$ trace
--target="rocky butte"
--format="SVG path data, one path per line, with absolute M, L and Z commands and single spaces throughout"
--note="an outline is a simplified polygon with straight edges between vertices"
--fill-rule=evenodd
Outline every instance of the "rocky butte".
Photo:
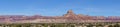
M 80 14 L 74 14 L 72 10 L 70 10 L 67 12 L 68 13 L 62 16 L 51 16 L 53 17 L 49 16 L 45 16 L 37 15 L 31 16 L 17 15 L 1 15 L 0 18 L 0 23 L 81 23 L 88 22 L 86 23 L 99 22 L 120 22 L 120 17 L 118 16 L 111 16 L 107 17 L 101 16 L 92 16 Z

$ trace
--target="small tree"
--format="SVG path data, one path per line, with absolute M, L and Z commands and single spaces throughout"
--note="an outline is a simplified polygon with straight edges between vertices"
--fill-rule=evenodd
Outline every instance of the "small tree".
M 119 24 L 115 24 L 114 27 L 120 27 Z
M 87 25 L 87 27 L 94 27 L 92 26 L 94 25 L 91 24 Z
M 114 27 L 111 25 L 107 26 L 110 27 Z

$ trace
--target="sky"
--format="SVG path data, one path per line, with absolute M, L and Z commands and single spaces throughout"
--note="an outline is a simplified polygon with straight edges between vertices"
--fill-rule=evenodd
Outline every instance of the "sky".
M 73 10 L 75 14 L 81 14 L 95 16 L 120 16 L 120 10 L 119 12 L 120 8 L 120 1 L 119 3 L 120 0 L 0 0 L 0 15 L 35 15 L 50 16 L 61 16 L 65 14 L 66 14 L 67 11 L 71 9 L 72 10 Z

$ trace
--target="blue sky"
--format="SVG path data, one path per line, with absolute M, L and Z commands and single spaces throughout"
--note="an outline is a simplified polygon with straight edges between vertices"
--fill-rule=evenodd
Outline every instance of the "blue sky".
M 0 15 L 32 15 L 39 14 L 45 16 L 63 16 L 61 15 L 66 14 L 67 10 L 73 9 L 71 10 L 75 11 L 73 12 L 77 14 L 82 14 L 94 16 L 120 16 L 120 10 L 119 12 L 120 8 L 120 1 L 119 3 L 120 0 L 0 0 Z

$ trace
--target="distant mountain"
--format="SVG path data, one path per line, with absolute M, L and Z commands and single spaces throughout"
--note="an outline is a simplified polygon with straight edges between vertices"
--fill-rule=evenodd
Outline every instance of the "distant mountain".
M 76 15 L 78 14 L 74 14 L 72 10 L 70 10 L 67 12 L 68 13 L 62 16 L 46 16 L 36 15 L 32 16 L 18 15 L 4 15 L 0 16 L 0 23 L 75 23 L 88 22 L 120 22 L 120 17 L 118 16 L 111 16 L 107 17 L 101 16 L 92 16 L 80 14 Z

